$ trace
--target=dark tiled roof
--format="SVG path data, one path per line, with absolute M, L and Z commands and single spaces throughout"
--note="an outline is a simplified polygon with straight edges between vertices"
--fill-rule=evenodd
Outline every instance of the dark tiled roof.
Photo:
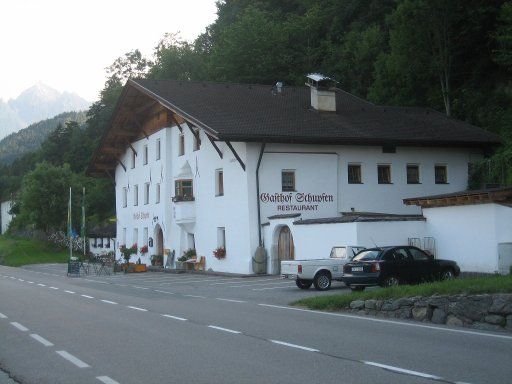
M 421 215 L 409 215 L 387 214 L 364 214 L 356 214 L 344 215 L 340 217 L 324 218 L 312 219 L 300 220 L 294 221 L 293 225 L 320 224 L 350 223 L 357 222 L 378 222 L 401 221 L 423 221 L 426 219 Z
M 299 213 L 293 213 L 291 214 L 280 214 L 269 216 L 268 219 L 273 220 L 271 219 L 276 219 L 293 218 L 299 217 L 302 215 Z
M 337 112 L 319 112 L 312 109 L 310 101 L 310 89 L 306 87 L 284 87 L 283 92 L 279 94 L 271 93 L 272 86 L 220 83 L 138 79 L 129 81 L 127 86 L 131 86 L 160 102 L 195 124 L 216 134 L 220 140 L 249 141 L 357 144 L 379 145 L 385 143 L 399 145 L 455 146 L 492 146 L 500 143 L 499 137 L 465 122 L 448 118 L 444 115 L 431 109 L 423 108 L 389 107 L 377 106 L 341 90 L 336 91 Z
M 88 234 L 89 237 L 104 237 L 115 238 L 116 236 L 116 223 L 109 223 L 109 224 L 102 226 L 98 226 L 91 229 Z
M 410 198 L 403 200 L 404 204 L 409 205 L 417 205 L 425 208 L 446 206 L 478 204 L 495 202 L 499 204 L 510 205 L 512 204 L 512 187 L 505 187 L 501 188 L 495 188 L 479 190 L 469 190 L 450 193 Z

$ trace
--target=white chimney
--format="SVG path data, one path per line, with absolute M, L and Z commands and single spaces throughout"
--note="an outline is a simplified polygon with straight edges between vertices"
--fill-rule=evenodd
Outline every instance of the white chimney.
M 319 73 L 313 73 L 307 75 L 308 82 L 305 84 L 310 87 L 311 93 L 311 105 L 315 110 L 329 112 L 336 112 L 336 97 L 335 88 L 336 81 Z

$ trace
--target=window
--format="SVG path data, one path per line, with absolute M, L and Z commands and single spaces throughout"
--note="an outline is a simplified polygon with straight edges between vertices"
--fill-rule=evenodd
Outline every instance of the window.
M 294 192 L 295 190 L 295 171 L 289 170 L 283 170 L 282 173 L 282 191 L 285 192 Z
M 185 154 L 185 141 L 184 134 L 180 134 L 179 137 L 179 145 L 178 156 L 181 156 Z
M 446 165 L 436 165 L 435 168 L 435 183 L 438 184 L 447 184 L 447 169 Z
M 160 203 L 160 183 L 157 183 L 155 191 L 155 201 L 157 204 Z
M 133 231 L 132 245 L 133 245 L 137 244 L 138 246 L 138 228 L 134 228 Z
M 136 160 L 136 156 L 135 151 L 132 150 L 131 153 L 131 168 L 133 169 L 135 168 Z
M 178 201 L 192 201 L 194 200 L 193 193 L 193 185 L 192 180 L 188 179 L 184 180 L 176 180 L 175 185 L 175 195 L 173 199 L 173 201 L 177 202 Z
M 145 227 L 143 229 L 143 241 L 142 245 L 145 246 L 149 245 L 148 244 L 148 229 L 149 228 Z
M 144 145 L 143 150 L 143 163 L 144 165 L 148 164 L 148 146 L 146 145 Z
M 103 238 L 99 238 L 100 242 L 99 240 L 98 246 L 99 248 L 103 248 Z
M 106 242 L 105 246 L 106 248 L 110 248 L 110 238 L 106 238 Z
M 161 156 L 161 140 L 159 139 L 157 139 L 156 144 L 156 160 L 160 160 Z
M 391 184 L 391 166 L 389 165 L 378 165 L 378 183 L 381 184 Z
M 146 206 L 149 202 L 149 197 L 150 183 L 145 183 L 144 188 L 144 203 Z
M 359 164 L 349 164 L 348 167 L 348 183 L 351 184 L 360 184 L 362 183 L 361 172 L 361 165 Z
M 223 170 L 221 169 L 219 169 L 215 171 L 215 180 L 216 192 L 215 190 L 216 196 L 222 196 L 224 195 L 223 176 Z
M 199 129 L 194 129 L 194 133 L 193 150 L 195 151 L 199 150 L 201 145 L 200 133 Z
M 122 231 L 122 237 L 121 242 L 122 240 L 122 245 L 126 245 L 126 228 L 123 228 Z
M 123 207 L 127 207 L 127 197 L 128 191 L 126 187 L 123 187 L 122 197 Z
M 406 169 L 407 173 L 407 184 L 418 184 L 420 183 L 419 176 L 419 167 L 418 165 L 414 165 L 408 164 Z
M 428 260 L 430 259 L 428 255 L 422 251 L 418 249 L 414 248 L 409 248 L 409 251 L 415 261 L 421 260 L 420 261 Z
M 133 196 L 134 202 L 134 206 L 138 206 L 138 185 L 134 185 L 134 192 Z
M 94 239 L 94 243 L 93 246 L 96 247 L 98 246 L 98 238 L 95 237 Z
M 225 249 L 226 247 L 226 243 L 225 228 L 223 227 L 218 227 L 217 230 L 217 246 Z

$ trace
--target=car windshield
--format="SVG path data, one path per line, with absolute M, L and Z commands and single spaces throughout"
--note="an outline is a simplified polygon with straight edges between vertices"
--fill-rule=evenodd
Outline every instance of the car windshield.
M 380 250 L 367 250 L 359 253 L 352 259 L 355 261 L 368 261 L 377 260 L 377 259 L 381 252 Z

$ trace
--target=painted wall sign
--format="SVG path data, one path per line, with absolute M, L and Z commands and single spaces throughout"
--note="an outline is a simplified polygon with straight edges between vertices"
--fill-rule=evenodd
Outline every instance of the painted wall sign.
M 149 212 L 137 212 L 133 214 L 133 219 L 135 220 L 139 220 L 148 219 L 150 216 Z
M 334 197 L 332 194 L 322 193 L 316 194 L 312 193 L 294 192 L 288 193 L 260 193 L 260 201 L 263 203 L 271 203 L 278 204 L 274 207 L 279 211 L 317 211 L 320 205 L 327 203 L 334 203 Z

